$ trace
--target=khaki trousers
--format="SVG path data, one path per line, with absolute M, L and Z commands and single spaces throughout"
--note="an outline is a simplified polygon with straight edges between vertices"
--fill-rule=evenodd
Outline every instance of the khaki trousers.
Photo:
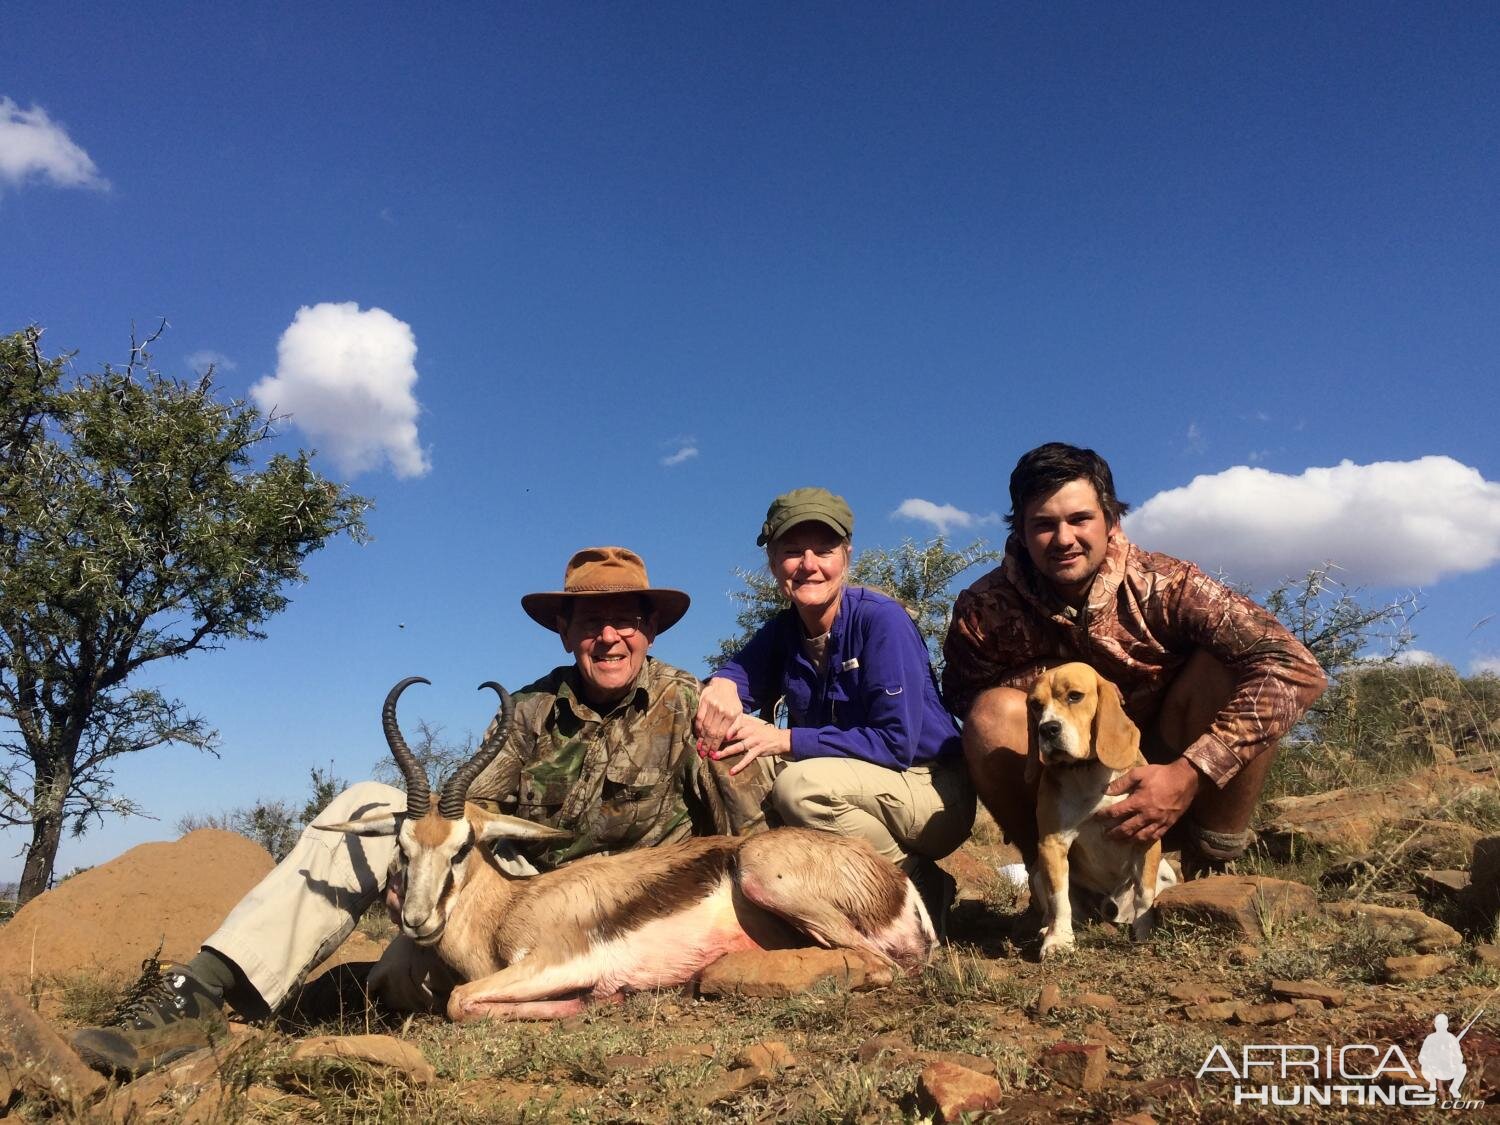
M 969 837 L 975 815 L 975 794 L 963 758 L 955 756 L 940 762 L 901 771 L 854 759 L 825 757 L 789 762 L 779 768 L 769 802 L 784 823 L 865 839 L 881 855 L 910 874 L 922 859 L 938 860 L 955 850 Z

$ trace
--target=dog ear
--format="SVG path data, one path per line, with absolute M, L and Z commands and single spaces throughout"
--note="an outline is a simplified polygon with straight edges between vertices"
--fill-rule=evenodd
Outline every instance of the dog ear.
M 1027 725 L 1028 739 L 1028 745 L 1024 768 L 1023 779 L 1028 788 L 1033 788 L 1038 784 L 1041 772 L 1041 765 L 1035 723 L 1028 721 Z
M 1092 728 L 1095 756 L 1108 768 L 1116 770 L 1128 769 L 1135 765 L 1140 755 L 1140 731 L 1124 712 L 1121 696 L 1117 686 L 1099 676 L 1096 705 Z

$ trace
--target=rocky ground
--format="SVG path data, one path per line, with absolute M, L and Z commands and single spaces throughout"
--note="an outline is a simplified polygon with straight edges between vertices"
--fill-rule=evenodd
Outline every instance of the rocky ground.
M 127 1086 L 109 1086 L 79 1067 L 59 1035 L 99 1016 L 163 936 L 163 956 L 185 958 L 270 862 L 238 837 L 200 831 L 172 845 L 148 845 L 71 880 L 24 908 L 0 933 L 0 1116 L 99 1120 L 646 1121 L 852 1121 L 985 1119 L 1112 1121 L 1246 1120 L 1379 1115 L 1378 1120 L 1486 1119 L 1500 1104 L 1500 948 L 1490 944 L 1500 895 L 1500 788 L 1484 762 L 1441 764 L 1385 786 L 1287 799 L 1268 807 L 1262 850 L 1235 875 L 1190 882 L 1165 894 L 1156 935 L 1135 945 L 1108 923 L 1084 928 L 1074 955 L 1038 963 L 1019 893 L 998 871 L 1012 859 L 989 828 L 946 863 L 961 883 L 950 943 L 923 974 L 899 980 L 849 955 L 819 951 L 725 959 L 696 991 L 636 996 L 623 1005 L 554 1024 L 455 1027 L 433 1017 L 384 1023 L 341 990 L 378 951 L 380 938 L 360 933 L 340 954 L 349 965 L 313 987 L 301 1024 L 236 1028 L 229 1042 Z M 1421 1099 L 1418 1053 L 1439 1012 L 1464 1036 L 1463 1108 L 1401 1104 Z M 1343 1047 L 1346 1074 L 1384 1070 L 1375 1081 L 1327 1075 Z M 1269 1101 L 1326 1097 L 1330 1107 L 1271 1108 Z M 1391 1098 L 1373 1111 L 1352 1103 Z

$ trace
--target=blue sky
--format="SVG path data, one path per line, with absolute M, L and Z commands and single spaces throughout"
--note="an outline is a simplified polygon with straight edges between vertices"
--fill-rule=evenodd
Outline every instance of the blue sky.
M 774 493 L 815 482 L 845 494 L 857 514 L 857 548 L 933 534 L 1000 539 L 1008 470 L 1023 450 L 1054 438 L 1092 446 L 1110 458 L 1138 540 L 1261 584 L 1329 558 L 1374 598 L 1422 589 L 1417 646 L 1467 671 L 1499 667 L 1500 467 L 1494 435 L 1500 343 L 1500 32 L 1487 5 L 455 5 L 105 6 L 59 2 L 9 10 L 0 94 L 0 330 L 37 323 L 84 368 L 126 358 L 130 328 L 171 322 L 154 358 L 177 375 L 218 356 L 221 387 L 291 411 L 278 445 L 318 447 L 322 468 L 375 500 L 369 546 L 338 542 L 319 555 L 267 641 L 196 656 L 146 677 L 203 713 L 224 737 L 220 759 L 161 749 L 120 767 L 119 785 L 160 819 L 113 822 L 63 847 L 61 870 L 170 835 L 178 816 L 304 792 L 311 765 L 361 778 L 382 753 L 378 701 L 398 677 L 425 674 L 407 709 L 461 734 L 484 725 L 483 678 L 519 686 L 564 656 L 518 609 L 522 592 L 555 588 L 575 547 L 616 541 L 643 553 L 657 582 L 689 590 L 695 607 L 654 651 L 694 671 L 732 626 L 733 567 L 756 565 L 756 529 Z M 0 837 L 0 882 L 20 872 L 15 835 Z

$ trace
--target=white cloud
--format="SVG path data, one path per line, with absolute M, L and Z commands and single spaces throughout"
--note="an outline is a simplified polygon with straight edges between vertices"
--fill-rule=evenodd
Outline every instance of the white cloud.
M 1477 657 L 1470 665 L 1470 675 L 1489 675 L 1500 677 L 1500 656 Z
M 209 349 L 205 349 L 191 353 L 185 357 L 185 362 L 190 369 L 196 372 L 204 372 L 211 366 L 222 373 L 236 370 L 238 365 L 234 360 L 220 352 Z
M 1398 665 L 1409 666 L 1440 666 L 1447 663 L 1431 651 L 1414 648 L 1405 648 L 1394 655 L 1393 662 Z
M 1201 429 L 1196 421 L 1191 421 L 1186 432 L 1186 444 L 1185 451 L 1191 453 L 1202 453 L 1206 447 L 1206 443 Z
M 82 187 L 107 190 L 110 186 L 87 153 L 71 139 L 63 126 L 51 120 L 45 110 L 35 105 L 25 110 L 8 97 L 0 98 L 0 182 L 18 186 L 29 178 L 46 180 L 59 187 Z
M 665 467 L 672 467 L 699 456 L 699 451 L 696 439 L 691 437 L 678 438 L 668 444 L 676 447 L 674 452 L 661 458 L 659 463 Z
M 1126 518 L 1127 532 L 1140 545 L 1194 560 L 1211 573 L 1221 570 L 1234 579 L 1262 587 L 1331 561 L 1342 569 L 1341 579 L 1352 584 L 1425 585 L 1451 575 L 1480 571 L 1500 560 L 1500 483 L 1485 481 L 1478 471 L 1445 456 L 1430 456 L 1411 461 L 1357 465 L 1347 460 L 1331 468 L 1310 468 L 1296 477 L 1246 465 L 1195 478 L 1189 485 L 1157 494 Z
M 903 501 L 893 513 L 893 517 L 910 519 L 932 524 L 940 535 L 947 536 L 954 529 L 969 529 L 984 525 L 999 524 L 998 514 L 992 513 L 982 516 L 964 511 L 950 504 L 939 504 L 923 499 L 911 498 Z
M 303 306 L 279 341 L 277 372 L 251 386 L 252 399 L 264 410 L 291 414 L 293 423 L 334 459 L 340 469 L 351 476 L 388 462 L 398 477 L 422 476 L 430 470 L 430 462 L 419 444 L 416 421 L 421 408 L 412 390 L 419 376 L 414 364 L 417 347 L 411 327 L 379 307 L 361 311 L 355 302 Z

